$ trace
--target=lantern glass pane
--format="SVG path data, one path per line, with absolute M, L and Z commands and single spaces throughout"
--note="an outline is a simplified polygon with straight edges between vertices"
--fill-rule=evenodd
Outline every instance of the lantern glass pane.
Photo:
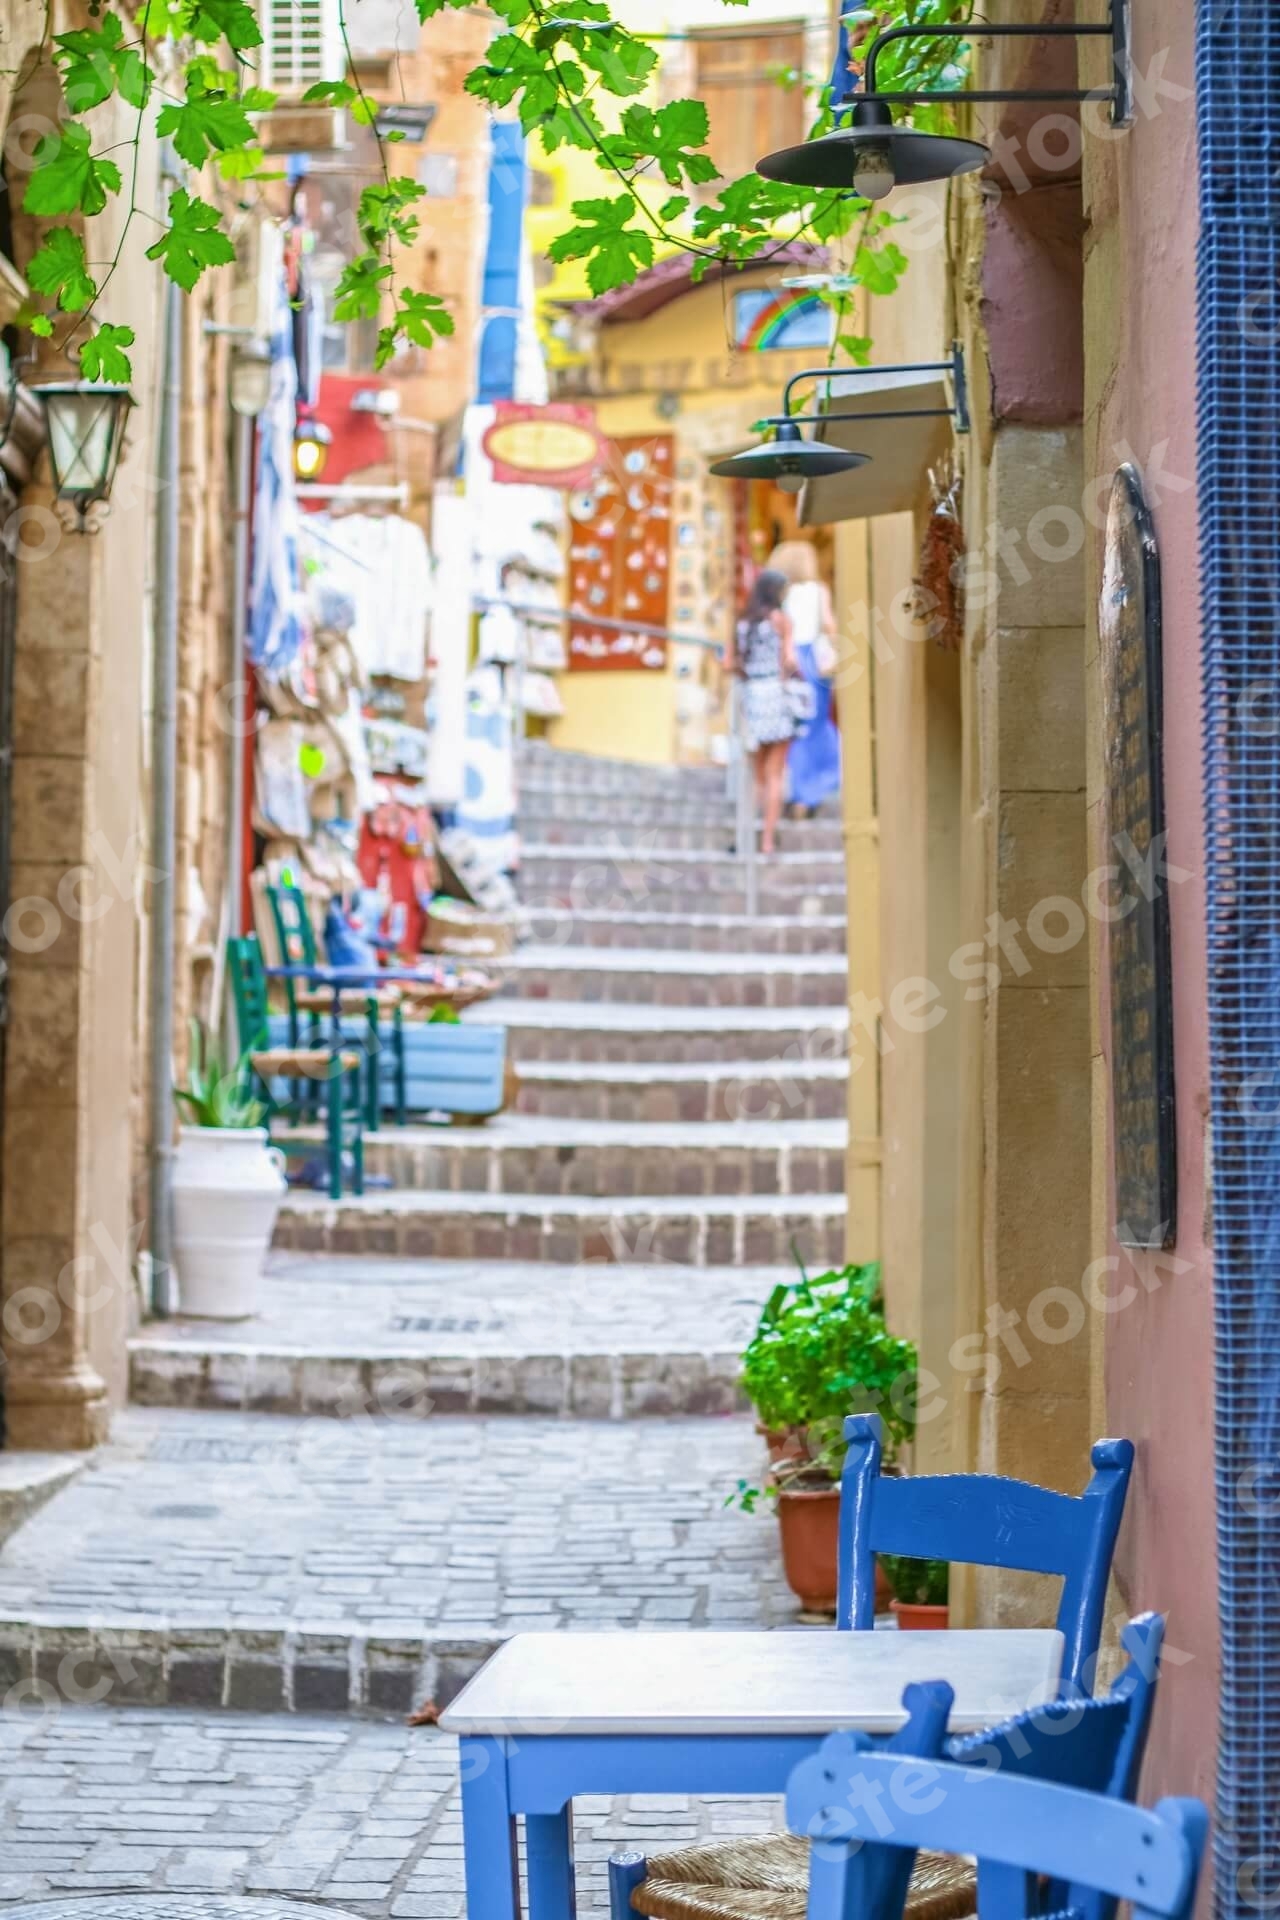
M 50 397 L 48 408 L 49 449 L 59 491 L 69 494 L 96 494 L 104 488 L 111 476 L 118 409 L 116 398 L 98 393 L 65 393 Z

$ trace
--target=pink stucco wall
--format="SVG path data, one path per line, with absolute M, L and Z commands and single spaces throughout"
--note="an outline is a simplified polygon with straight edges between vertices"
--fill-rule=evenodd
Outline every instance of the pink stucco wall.
M 1127 1609 L 1165 1611 L 1174 1657 L 1165 1670 L 1146 1778 L 1148 1793 L 1196 1791 L 1212 1799 L 1217 1711 L 1217 1636 L 1213 1437 L 1212 1253 L 1206 1238 L 1206 1148 L 1209 1101 L 1200 695 L 1200 645 L 1194 370 L 1197 167 L 1192 69 L 1194 10 L 1183 0 L 1146 0 L 1135 12 L 1135 56 L 1142 75 L 1160 71 L 1186 98 L 1158 97 L 1122 139 L 1090 143 L 1085 150 L 1086 274 L 1086 473 L 1106 474 L 1128 457 L 1146 474 L 1163 562 L 1165 758 L 1170 861 L 1188 875 L 1171 888 L 1179 1186 L 1177 1241 L 1173 1259 L 1136 1255 L 1139 1295 L 1109 1326 L 1106 1379 L 1109 1430 L 1135 1439 L 1139 1461 L 1115 1570 Z M 1095 534 L 1091 590 L 1096 592 L 1101 535 Z

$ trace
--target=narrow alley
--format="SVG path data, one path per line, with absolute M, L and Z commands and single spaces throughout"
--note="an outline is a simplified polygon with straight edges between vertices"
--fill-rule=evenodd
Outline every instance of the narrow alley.
M 0 1568 L 0 1683 L 33 1704 L 2 1722 L 5 1755 L 0 1898 L 108 1888 L 212 1889 L 314 1895 L 393 1920 L 447 1920 L 464 1910 L 454 1743 L 402 1719 L 429 1700 L 442 1707 L 509 1633 L 542 1627 L 785 1627 L 798 1618 L 778 1568 L 771 1518 L 726 1505 L 740 1478 L 757 1478 L 762 1447 L 738 1399 L 739 1356 L 762 1302 L 799 1257 L 815 1272 L 844 1261 L 844 891 L 839 819 L 790 823 L 751 921 L 723 772 L 647 769 L 530 746 L 522 788 L 525 906 L 532 936 L 509 969 L 509 993 L 466 1016 L 508 1025 L 518 1078 L 517 1109 L 481 1127 L 418 1127 L 369 1137 L 369 1167 L 393 1185 L 339 1201 L 295 1192 L 281 1215 L 262 1314 L 244 1326 L 153 1320 L 131 1342 L 131 1400 L 107 1446 L 8 1542 Z M 764 1813 L 749 1801 L 647 1796 L 577 1804 L 584 1911 L 603 1910 L 603 1862 L 616 1842 L 752 1830 Z

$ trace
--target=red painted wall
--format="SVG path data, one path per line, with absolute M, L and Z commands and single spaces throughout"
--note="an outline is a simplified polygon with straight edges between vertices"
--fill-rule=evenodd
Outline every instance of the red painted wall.
M 1165 763 L 1170 861 L 1186 875 L 1171 887 L 1179 1189 L 1177 1241 L 1173 1256 L 1134 1255 L 1138 1297 L 1109 1324 L 1106 1380 L 1109 1429 L 1137 1442 L 1137 1473 L 1117 1559 L 1117 1578 L 1129 1611 L 1152 1607 L 1167 1613 L 1174 1657 L 1165 1669 L 1145 1782 L 1147 1794 L 1196 1791 L 1212 1802 L 1218 1683 L 1213 1431 L 1212 1251 L 1206 1235 L 1206 1155 L 1209 1082 L 1200 688 L 1200 646 L 1194 366 L 1197 169 L 1192 69 L 1194 10 L 1183 0 L 1146 0 L 1135 12 L 1135 58 L 1140 75 L 1163 75 L 1164 90 L 1141 104 L 1132 132 L 1085 147 L 1086 265 L 1086 473 L 1108 474 L 1123 458 L 1134 458 L 1146 476 L 1162 558 L 1164 618 Z M 1091 591 L 1096 594 L 1101 535 L 1094 533 Z

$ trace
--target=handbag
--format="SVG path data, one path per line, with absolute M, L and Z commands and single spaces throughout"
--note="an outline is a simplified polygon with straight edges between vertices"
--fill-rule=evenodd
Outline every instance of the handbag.
M 792 723 L 798 727 L 804 727 L 812 722 L 816 713 L 816 694 L 811 684 L 803 678 L 789 678 L 784 683 L 784 690 Z
M 827 634 L 821 633 L 814 644 L 814 656 L 816 670 L 820 678 L 827 680 L 834 677 L 839 663 L 837 650 L 833 641 Z

